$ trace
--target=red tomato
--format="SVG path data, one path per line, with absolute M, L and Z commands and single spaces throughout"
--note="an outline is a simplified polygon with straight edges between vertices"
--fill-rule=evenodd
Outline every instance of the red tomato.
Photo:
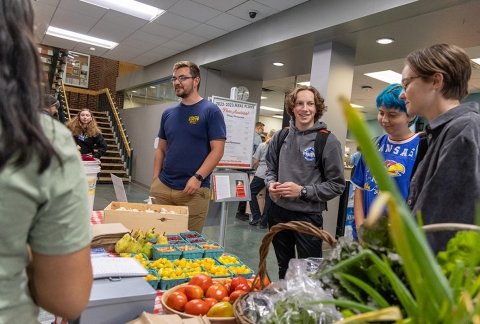
M 231 290 L 231 282 L 229 283 L 224 283 L 223 285 L 226 289 L 228 294 L 230 294 Z
M 231 293 L 229 297 L 230 297 L 230 302 L 232 302 L 232 303 L 241 296 L 247 293 L 246 291 L 240 290 L 236 290 Z
M 201 287 L 205 294 L 206 291 L 212 284 L 213 283 L 211 277 L 205 274 L 198 274 L 196 275 L 190 279 L 189 284 L 192 285 L 196 285 L 200 287 Z
M 240 284 L 247 284 L 247 282 L 248 282 L 246 278 L 242 276 L 236 276 L 238 277 L 234 277 L 231 282 L 231 291 L 233 291 L 237 290 L 236 287 Z
M 184 293 L 180 292 L 174 291 L 168 297 L 166 301 L 166 305 L 169 307 L 178 311 L 184 311 L 185 307 L 185 305 L 188 301 L 187 297 Z
M 206 297 L 213 298 L 214 298 L 219 301 L 221 301 L 223 298 L 228 296 L 228 293 L 226 289 L 223 285 L 219 284 L 213 284 L 208 288 L 206 293 Z
M 201 299 L 205 296 L 204 295 L 202 288 L 198 286 L 194 285 L 186 285 L 185 288 L 185 295 L 187 296 L 188 300 L 197 299 Z
M 185 285 L 179 287 L 174 291 L 179 292 L 185 293 Z
M 209 307 L 210 308 L 215 304 L 218 302 L 215 298 L 204 298 L 204 302 L 207 303 L 207 304 Z
M 204 301 L 200 299 L 195 299 L 188 301 L 185 305 L 185 313 L 193 315 L 204 315 L 208 313 L 209 309 L 209 308 L 208 304 Z
M 235 291 L 237 290 L 241 290 L 247 292 L 248 292 L 252 289 L 251 288 L 248 284 L 240 284 L 236 286 Z

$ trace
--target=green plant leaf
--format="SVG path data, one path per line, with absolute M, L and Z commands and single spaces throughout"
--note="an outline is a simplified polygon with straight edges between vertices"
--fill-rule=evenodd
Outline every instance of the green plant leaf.
M 363 281 L 353 276 L 348 274 L 341 273 L 337 275 L 339 276 L 344 280 L 348 281 L 357 286 L 370 296 L 378 305 L 379 306 L 383 308 L 389 307 L 390 305 L 376 290 L 369 285 Z

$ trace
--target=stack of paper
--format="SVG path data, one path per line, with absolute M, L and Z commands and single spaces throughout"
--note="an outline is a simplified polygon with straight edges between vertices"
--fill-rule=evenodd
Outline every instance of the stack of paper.
M 93 272 L 93 276 L 96 280 L 98 278 L 121 277 L 127 277 L 146 276 L 148 272 L 135 258 L 115 257 L 98 257 L 91 259 Z

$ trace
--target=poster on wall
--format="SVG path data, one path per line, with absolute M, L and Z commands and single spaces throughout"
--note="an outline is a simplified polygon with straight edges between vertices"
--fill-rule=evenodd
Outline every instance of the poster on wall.
M 257 109 L 257 104 L 250 102 L 236 100 L 214 96 L 212 96 L 212 102 L 216 104 L 223 113 L 226 125 L 227 138 L 225 145 L 224 154 L 222 160 L 218 163 L 217 167 L 221 168 L 244 169 L 252 169 L 253 142 Z
M 70 51 L 67 57 L 66 67 L 64 73 L 64 82 L 66 85 L 70 85 L 78 87 L 88 88 L 89 73 L 90 61 L 90 55 L 74 52 Z

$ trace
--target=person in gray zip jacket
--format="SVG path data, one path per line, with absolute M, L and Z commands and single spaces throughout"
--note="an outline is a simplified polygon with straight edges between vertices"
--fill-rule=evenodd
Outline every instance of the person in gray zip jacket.
M 321 159 L 324 172 L 324 182 L 316 162 L 314 145 L 317 134 L 320 130 L 327 128 L 326 124 L 319 121 L 326 109 L 324 101 L 316 88 L 309 86 L 298 86 L 286 98 L 287 112 L 291 118 L 288 135 L 281 144 L 279 139 L 280 131 L 275 134 L 270 144 L 266 157 L 267 170 L 266 175 L 266 181 L 272 202 L 268 217 L 269 226 L 292 221 L 306 221 L 319 228 L 323 226 L 322 212 L 326 209 L 326 202 L 342 194 L 345 187 L 343 160 L 343 155 L 340 143 L 336 137 L 330 133 L 327 138 Z M 322 257 L 322 242 L 319 238 L 292 231 L 283 231 L 276 234 L 272 240 L 279 267 L 279 278 L 284 279 L 290 258 L 295 258 L 295 246 L 299 258 L 314 257 Z

